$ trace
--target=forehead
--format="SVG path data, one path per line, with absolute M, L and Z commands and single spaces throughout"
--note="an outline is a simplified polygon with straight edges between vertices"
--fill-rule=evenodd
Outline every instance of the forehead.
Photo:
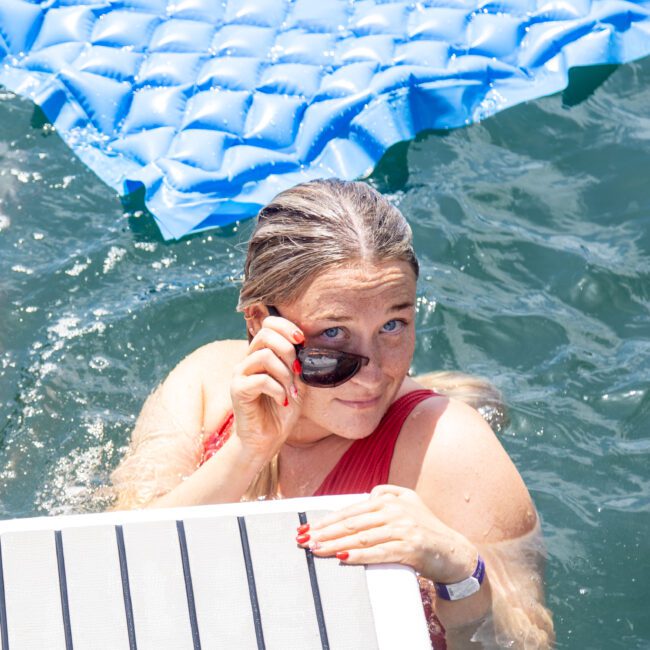
M 407 262 L 396 261 L 378 263 L 360 262 L 341 267 L 328 269 L 316 277 L 296 302 L 295 306 L 305 318 L 316 317 L 326 312 L 331 313 L 357 311 L 368 308 L 379 309 L 388 309 L 396 305 L 415 302 L 416 280 L 412 267 Z

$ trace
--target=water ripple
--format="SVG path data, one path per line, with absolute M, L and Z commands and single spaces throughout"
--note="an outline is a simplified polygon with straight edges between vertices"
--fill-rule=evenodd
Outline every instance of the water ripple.
M 650 192 L 646 173 L 650 156 L 650 59 L 610 70 L 580 104 L 557 95 L 522 105 L 468 128 L 446 133 L 429 132 L 388 152 L 370 181 L 393 198 L 411 222 L 423 271 L 418 289 L 416 370 L 460 369 L 490 377 L 505 394 L 511 417 L 500 438 L 522 472 L 542 516 L 548 550 L 548 599 L 554 608 L 560 648 L 641 648 L 650 636 L 646 589 L 639 577 L 640 558 L 650 556 L 650 479 L 648 475 L 650 401 Z M 108 503 L 102 487 L 121 454 L 142 401 L 159 380 L 187 353 L 212 339 L 243 337 L 243 324 L 234 310 L 249 223 L 173 243 L 163 243 L 136 196 L 121 202 L 76 159 L 33 106 L 9 93 L 0 93 L 0 423 L 0 511 L 4 517 L 100 510 Z

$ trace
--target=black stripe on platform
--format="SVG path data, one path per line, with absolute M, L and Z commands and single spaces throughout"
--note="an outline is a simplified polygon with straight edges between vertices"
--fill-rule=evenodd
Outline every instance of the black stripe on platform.
M 199 633 L 193 588 L 186 537 L 183 521 L 176 521 L 182 562 L 189 614 L 192 633 L 193 643 L 194 650 L 201 650 L 201 645 Z
M 121 525 L 116 525 L 115 527 L 120 569 L 122 585 L 126 619 L 130 650 L 137 650 L 134 620 L 130 588 L 123 529 Z
M 67 584 L 64 555 L 63 550 L 62 533 L 58 529 L 55 533 L 55 542 L 58 570 L 61 601 L 65 638 L 66 650 L 73 650 L 69 607 Z
M 2 553 L 1 542 L 0 545 L 0 630 L 1 646 L 2 650 L 9 650 L 6 605 L 4 577 L 4 573 L 2 559 Z
M 313 555 L 310 549 L 306 548 L 305 552 L 311 586 L 315 609 L 319 630 L 321 642 L 323 650 L 329 650 L 329 643 L 318 582 Z M 300 525 L 307 523 L 306 513 L 302 512 L 298 513 Z
M 251 555 L 246 525 L 245 518 L 240 516 L 238 520 L 240 535 L 246 570 L 251 605 L 255 628 L 258 650 L 265 650 L 265 644 L 258 598 L 256 588 Z

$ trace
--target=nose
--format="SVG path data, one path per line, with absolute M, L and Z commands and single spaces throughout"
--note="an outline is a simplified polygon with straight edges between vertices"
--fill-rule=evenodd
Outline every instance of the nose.
M 357 353 L 369 358 L 368 364 L 364 365 L 353 378 L 354 382 L 367 388 L 371 389 L 377 386 L 381 383 L 383 373 L 382 370 L 382 359 L 381 350 L 379 346 L 369 341 L 360 348 Z

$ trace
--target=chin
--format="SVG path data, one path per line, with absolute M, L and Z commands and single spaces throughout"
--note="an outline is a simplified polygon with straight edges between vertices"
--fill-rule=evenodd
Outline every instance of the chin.
M 337 409 L 336 420 L 332 422 L 334 432 L 342 437 L 349 439 L 361 439 L 369 436 L 375 431 L 385 412 L 385 408 L 363 409 L 357 409 L 344 407 L 344 409 Z
M 393 387 L 389 386 L 381 391 L 377 390 L 375 395 L 352 394 L 350 390 L 340 391 L 339 395 L 333 393 L 323 400 L 324 394 L 316 392 L 309 394 L 303 405 L 305 417 L 323 429 L 341 437 L 351 440 L 365 438 L 373 433 L 387 410 L 393 398 Z

